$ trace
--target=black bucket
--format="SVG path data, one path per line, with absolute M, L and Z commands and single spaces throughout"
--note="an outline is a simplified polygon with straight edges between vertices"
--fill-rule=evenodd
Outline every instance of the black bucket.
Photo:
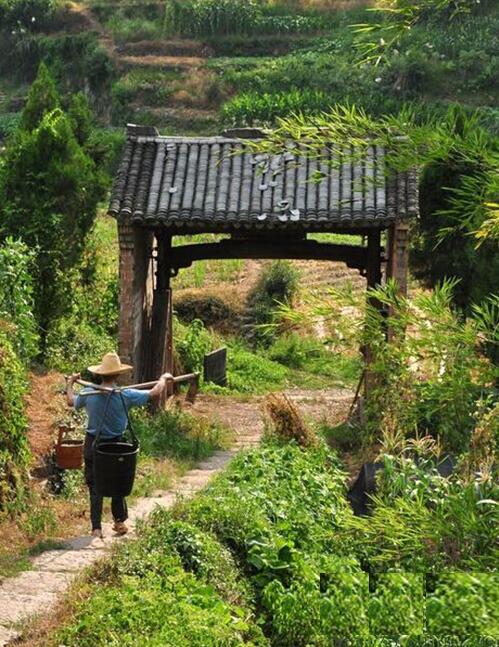
M 131 494 L 135 477 L 137 458 L 139 451 L 139 443 L 136 441 L 131 443 L 127 442 L 103 442 L 98 444 L 95 449 L 94 458 L 94 474 L 97 492 L 102 496 L 109 497 L 125 497 Z

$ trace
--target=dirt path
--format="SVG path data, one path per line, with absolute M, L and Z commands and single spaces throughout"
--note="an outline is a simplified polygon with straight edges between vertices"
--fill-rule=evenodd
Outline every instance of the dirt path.
M 155 496 L 139 499 L 130 512 L 130 523 L 132 530 L 126 539 L 118 539 L 112 536 L 111 523 L 103 524 L 104 540 L 93 540 L 88 535 L 77 537 L 65 543 L 64 548 L 46 551 L 31 561 L 31 569 L 15 577 L 5 579 L 0 585 L 0 647 L 11 644 L 18 636 L 27 620 L 36 616 L 49 616 L 54 609 L 60 597 L 83 569 L 108 555 L 110 547 L 117 541 L 123 541 L 134 537 L 134 527 L 137 520 L 145 518 L 158 506 L 166 509 L 172 507 L 178 499 L 192 496 L 206 486 L 216 473 L 220 471 L 239 450 L 253 446 L 259 442 L 264 428 L 261 412 L 263 398 L 258 397 L 247 400 L 201 394 L 191 409 L 192 413 L 221 421 L 234 429 L 236 437 L 234 447 L 228 451 L 219 451 L 183 476 L 172 490 L 158 492 Z M 332 422 L 342 419 L 348 409 L 353 395 L 351 391 L 344 389 L 333 389 L 314 391 L 292 389 L 285 392 L 298 406 L 303 415 L 316 419 L 325 418 Z

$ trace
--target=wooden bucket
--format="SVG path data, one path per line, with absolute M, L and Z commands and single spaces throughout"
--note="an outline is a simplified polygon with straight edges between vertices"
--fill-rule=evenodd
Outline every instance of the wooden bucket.
M 71 440 L 64 437 L 73 429 L 67 425 L 60 425 L 59 429 L 57 442 L 55 448 L 55 454 L 56 464 L 58 468 L 67 470 L 74 469 L 81 469 L 83 462 L 83 448 L 84 444 L 83 440 Z

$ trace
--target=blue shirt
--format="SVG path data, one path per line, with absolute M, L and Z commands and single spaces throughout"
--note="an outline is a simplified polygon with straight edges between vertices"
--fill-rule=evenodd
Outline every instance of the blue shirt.
M 95 435 L 102 425 L 102 438 L 119 437 L 125 432 L 127 424 L 127 415 L 124 409 L 123 402 L 118 392 L 112 394 L 106 411 L 106 406 L 110 394 L 104 393 L 95 395 L 83 396 L 82 394 L 94 390 L 90 387 L 86 387 L 75 397 L 74 406 L 76 410 L 80 409 L 84 407 L 88 416 L 87 433 Z M 149 391 L 134 389 L 123 389 L 122 394 L 127 410 L 133 407 L 146 405 L 150 400 Z M 105 410 L 106 412 L 103 424 L 102 421 Z

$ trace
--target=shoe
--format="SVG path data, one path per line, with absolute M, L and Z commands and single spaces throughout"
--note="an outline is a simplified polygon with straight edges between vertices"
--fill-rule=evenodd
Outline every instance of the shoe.
M 129 529 L 125 523 L 120 521 L 115 521 L 113 527 L 114 532 L 118 535 L 122 536 L 128 533 Z
M 91 536 L 98 538 L 103 539 L 104 537 L 101 529 L 94 529 L 91 534 L 93 535 Z

